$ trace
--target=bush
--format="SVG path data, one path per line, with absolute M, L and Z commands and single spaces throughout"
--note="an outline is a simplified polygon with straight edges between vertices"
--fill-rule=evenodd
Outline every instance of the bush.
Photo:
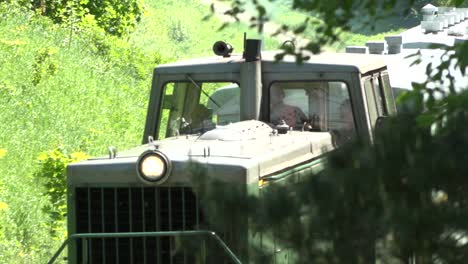
M 49 215 L 50 226 L 49 226 L 52 237 L 62 240 L 66 237 L 66 225 L 65 225 L 67 209 L 67 200 L 66 194 L 67 190 L 66 177 L 66 168 L 68 164 L 88 158 L 86 154 L 82 152 L 75 152 L 71 154 L 67 154 L 62 150 L 56 147 L 56 149 L 46 152 L 40 154 L 38 160 L 40 167 L 34 175 L 36 179 L 39 179 L 41 184 L 45 187 L 44 195 L 49 199 L 50 203 L 43 208 L 47 215 Z
M 141 0 L 130 0 L 126 1 L 106 0 L 99 1 L 87 0 L 34 0 L 30 1 L 22 0 L 15 4 L 35 10 L 39 13 L 52 19 L 54 22 L 67 24 L 70 28 L 77 27 L 79 24 L 87 21 L 85 18 L 90 16 L 94 18 L 98 25 L 108 33 L 112 35 L 121 36 L 127 35 L 134 30 L 136 24 L 141 18 L 143 7 Z
M 212 53 L 211 46 L 218 39 L 236 39 L 240 48 L 244 27 L 237 27 L 226 33 L 213 34 L 220 25 L 216 19 L 200 22 L 208 8 L 193 0 L 180 2 L 168 0 L 160 1 L 147 1 L 153 15 L 158 18 L 146 16 L 145 21 L 129 39 L 110 35 L 98 23 L 94 15 L 86 13 L 79 22 L 65 17 L 66 23 L 59 24 L 25 7 L 30 1 L 0 0 L 0 102 L 0 148 L 8 149 L 8 153 L 0 162 L 0 176 L 1 180 L 0 201 L 7 204 L 8 208 L 0 210 L 0 229 L 4 236 L 0 238 L 0 263 L 45 263 L 58 247 L 64 231 L 62 223 L 53 226 L 51 218 L 64 216 L 58 204 L 52 204 L 48 191 L 44 186 L 48 178 L 37 179 L 36 173 L 42 173 L 43 164 L 36 161 L 41 151 L 54 149 L 59 146 L 62 155 L 68 160 L 73 150 L 81 150 L 91 155 L 100 155 L 107 152 L 107 147 L 112 145 L 122 150 L 140 144 L 145 118 L 153 68 L 168 57 L 195 56 Z M 168 14 L 183 10 L 178 16 L 184 29 L 191 34 L 204 37 L 195 42 L 174 44 L 169 38 L 169 25 Z M 46 156 L 51 159 L 52 151 L 48 151 Z M 57 170 L 64 165 L 57 161 Z M 43 160 L 52 167 L 53 161 Z
M 4 215 L 3 211 L 8 209 L 8 204 L 7 204 L 4 202 L 0 201 L 0 223 L 2 222 L 4 217 L 2 216 Z M 0 148 L 0 159 L 2 159 L 6 154 L 6 150 Z M 0 194 L 4 192 L 4 184 L 1 180 L 0 183 Z M 0 224 L 0 239 L 2 239 L 4 234 L 3 235 L 2 227 Z M 2 196 L 1 194 L 0 197 Z
M 44 186 L 46 179 L 37 179 L 40 167 L 45 164 L 35 162 L 41 151 L 51 149 L 58 145 L 63 146 L 62 153 L 67 163 L 72 149 L 79 149 L 96 156 L 107 150 L 107 146 L 114 145 L 121 149 L 139 144 L 146 108 L 146 98 L 150 84 L 151 71 L 155 64 L 152 53 L 143 53 L 140 49 L 120 38 L 107 34 L 92 18 L 86 27 L 71 30 L 66 25 L 54 24 L 49 18 L 37 15 L 23 7 L 19 7 L 17 2 L 7 3 L 0 1 L 0 107 L 0 149 L 7 149 L 8 153 L 0 161 L 0 208 L 0 245 L 0 263 L 45 263 L 64 239 L 64 222 L 52 220 L 63 218 L 64 209 L 56 199 L 52 200 Z M 99 54 L 99 49 L 91 36 L 99 36 L 108 49 L 107 54 Z M 58 191 L 49 193 L 58 197 Z M 56 170 L 60 167 L 57 159 Z M 51 150 L 48 155 L 52 157 Z
M 35 85 L 39 84 L 40 81 L 48 76 L 51 76 L 57 73 L 58 61 L 53 57 L 58 51 L 54 48 L 46 47 L 38 50 L 34 60 L 33 69 L 32 83 Z
M 434 133 L 430 126 L 418 124 L 420 114 L 406 113 L 391 119 L 375 137 L 375 144 L 371 145 L 364 142 L 352 142 L 328 155 L 325 169 L 319 173 L 302 174 L 299 184 L 270 184 L 262 190 L 260 196 L 244 196 L 229 184 L 212 182 L 203 176 L 203 169 L 197 172 L 197 192 L 201 193 L 204 206 L 209 209 L 206 214 L 217 224 L 228 224 L 230 219 L 238 219 L 242 216 L 253 224 L 250 233 L 273 237 L 277 247 L 288 250 L 290 255 L 295 257 L 294 263 L 374 263 L 376 258 L 383 263 L 414 263 L 409 260 L 415 258 L 418 263 L 468 263 L 468 226 L 466 222 L 468 215 L 468 157 L 465 153 L 468 146 L 468 91 L 458 96 L 460 105 L 453 115 L 445 116 L 443 128 Z M 267 248 L 262 249 L 260 256 L 275 258 L 274 253 Z

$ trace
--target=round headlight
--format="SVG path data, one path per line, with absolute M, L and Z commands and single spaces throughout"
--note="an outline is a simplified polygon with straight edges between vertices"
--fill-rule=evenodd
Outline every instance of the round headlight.
M 141 155 L 137 163 L 138 174 L 145 180 L 151 182 L 157 182 L 159 183 L 163 181 L 168 177 L 170 170 L 170 164 L 168 158 L 163 154 L 158 151 L 147 151 Z

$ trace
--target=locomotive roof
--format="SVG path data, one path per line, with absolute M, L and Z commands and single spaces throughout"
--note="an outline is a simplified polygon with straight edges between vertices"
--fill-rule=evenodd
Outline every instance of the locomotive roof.
M 263 51 L 261 59 L 262 63 L 262 71 L 267 72 L 298 72 L 302 71 L 309 72 L 358 72 L 362 74 L 371 71 L 383 68 L 386 66 L 383 59 L 379 56 L 366 54 L 332 53 L 323 53 L 314 55 L 310 55 L 310 59 L 301 64 L 297 64 L 294 56 L 289 55 L 284 57 L 282 61 L 275 61 L 275 55 L 281 51 Z M 192 72 L 192 73 L 234 72 L 238 71 L 241 64 L 245 61 L 242 57 L 242 54 L 234 54 L 229 57 L 214 56 L 210 57 L 193 59 L 160 65 L 155 69 L 155 73 L 163 73 L 172 74 Z

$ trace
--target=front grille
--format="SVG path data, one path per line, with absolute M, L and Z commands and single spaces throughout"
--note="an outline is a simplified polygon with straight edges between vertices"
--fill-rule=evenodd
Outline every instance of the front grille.
M 198 201 L 191 188 L 185 187 L 142 187 L 140 188 L 76 188 L 75 194 L 76 208 L 75 206 L 76 233 L 129 232 L 141 232 L 207 229 L 205 218 Z M 86 244 L 79 240 L 76 244 L 76 263 L 85 263 L 194 263 L 199 262 L 201 257 L 205 262 L 214 263 L 226 263 L 220 247 L 203 238 L 180 238 L 162 237 L 156 238 L 148 237 L 146 238 L 98 238 L 88 239 Z M 221 237 L 225 237 L 226 233 L 221 232 Z

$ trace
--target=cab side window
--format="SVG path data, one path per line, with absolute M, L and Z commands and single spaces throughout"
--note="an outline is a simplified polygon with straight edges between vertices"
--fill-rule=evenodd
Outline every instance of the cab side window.
M 385 105 L 387 110 L 387 114 L 390 115 L 395 114 L 397 110 L 396 111 L 396 106 L 395 104 L 393 90 L 390 84 L 389 75 L 388 77 L 388 72 L 385 71 L 380 74 L 379 80 L 380 86 L 385 97 Z
M 375 128 L 375 123 L 378 117 L 389 116 L 388 103 L 384 98 L 388 98 L 384 92 L 384 88 L 382 84 L 382 80 L 378 74 L 374 74 L 376 75 L 368 76 L 364 77 L 364 88 L 366 96 L 366 101 L 372 128 Z
M 197 83 L 185 82 L 176 82 L 172 83 L 167 83 L 164 88 L 162 107 L 160 115 L 157 137 L 159 139 L 181 135 L 196 134 L 203 133 L 216 127 L 216 125 L 223 125 L 240 120 L 240 88 L 236 83 L 218 82 L 201 82 Z
M 378 75 L 376 75 L 372 77 L 372 89 L 374 97 L 376 102 L 376 106 L 378 111 L 378 116 L 384 116 L 388 115 L 388 113 L 384 99 L 383 90 L 378 79 Z

